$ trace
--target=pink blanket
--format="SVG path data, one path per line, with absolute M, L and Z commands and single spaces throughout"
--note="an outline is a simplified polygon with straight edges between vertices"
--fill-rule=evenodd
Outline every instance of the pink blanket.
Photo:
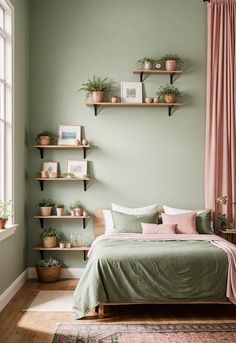
M 166 235 L 162 234 L 133 234 L 126 233 L 122 234 L 112 234 L 102 235 L 96 238 L 96 240 L 92 244 L 88 256 L 90 256 L 94 248 L 99 241 L 106 240 L 113 240 L 118 241 L 123 240 L 146 241 L 171 241 L 175 240 L 184 241 L 192 240 L 197 241 L 208 241 L 218 247 L 222 249 L 227 253 L 228 261 L 228 274 L 226 294 L 227 298 L 234 304 L 236 305 L 236 246 L 219 236 L 215 235 L 186 234 L 170 234 Z

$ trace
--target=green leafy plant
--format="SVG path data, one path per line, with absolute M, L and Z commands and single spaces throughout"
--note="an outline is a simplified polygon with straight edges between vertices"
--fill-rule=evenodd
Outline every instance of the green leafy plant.
M 157 62 L 156 59 L 151 58 L 147 57 L 143 57 L 145 58 L 141 58 L 137 61 L 136 65 L 139 69 L 141 65 L 142 67 L 145 62 L 149 62 L 153 64 Z
M 61 203 L 56 203 L 56 207 L 59 208 L 65 208 L 65 205 Z
M 52 237 L 56 237 L 58 240 L 61 236 L 61 233 L 54 229 L 50 228 L 46 229 L 44 229 L 41 234 L 40 237 L 41 238 Z
M 65 177 L 74 178 L 75 177 L 74 173 L 71 173 L 68 172 L 64 173 L 60 176 Z
M 55 201 L 54 201 L 50 199 L 43 199 L 41 200 L 36 203 L 36 207 L 53 207 L 55 205 Z
M 8 220 L 9 218 L 13 216 L 14 212 L 12 210 L 13 201 L 12 200 L 6 201 L 0 200 L 0 219 L 4 220 Z
M 36 136 L 36 141 L 38 141 L 38 139 L 42 136 L 49 136 L 51 141 L 51 143 L 55 142 L 58 136 L 59 135 L 57 135 L 54 133 L 50 131 L 45 131 L 47 130 L 43 131 Z
M 161 96 L 173 94 L 174 95 L 181 97 L 181 93 L 178 88 L 173 86 L 173 85 L 166 84 L 165 86 L 160 86 L 158 94 Z
M 157 60 L 160 62 L 161 64 L 161 62 L 163 63 L 168 60 L 174 60 L 180 65 L 182 65 L 184 63 L 181 57 L 176 54 L 166 54 Z
M 47 258 L 46 258 L 38 262 L 37 265 L 39 267 L 49 268 L 57 266 L 60 266 L 61 264 L 61 262 L 56 259 L 52 258 L 53 257 L 49 257 Z
M 86 98 L 88 98 L 92 92 L 103 91 L 109 91 L 112 89 L 112 85 L 111 82 L 107 82 L 108 78 L 101 79 L 100 77 L 95 77 L 97 76 L 93 75 L 93 78 L 88 80 L 87 82 L 82 84 L 81 88 L 78 90 L 83 91 L 87 92 L 86 93 Z

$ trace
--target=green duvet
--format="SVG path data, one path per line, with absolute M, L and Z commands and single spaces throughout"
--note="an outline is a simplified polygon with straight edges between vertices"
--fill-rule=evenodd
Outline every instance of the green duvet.
M 77 319 L 84 317 L 88 312 L 101 303 L 110 302 L 128 303 L 177 302 L 212 302 L 226 301 L 226 289 L 228 265 L 227 255 L 225 251 L 206 241 L 132 241 L 128 240 L 118 241 L 101 240 L 97 242 L 74 294 L 74 312 Z

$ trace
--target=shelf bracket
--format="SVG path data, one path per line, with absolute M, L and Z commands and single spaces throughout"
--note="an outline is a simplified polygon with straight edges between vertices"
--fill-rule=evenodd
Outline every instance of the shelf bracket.
M 140 82 L 143 82 L 143 71 L 141 71 L 140 74 Z
M 168 116 L 171 116 L 172 114 L 172 108 L 175 106 L 171 105 L 169 106 L 168 107 Z
M 85 191 L 87 191 L 87 180 L 83 180 L 84 190 Z
M 83 158 L 86 159 L 86 149 L 87 148 L 83 147 Z
M 87 257 L 87 251 L 84 250 L 83 253 L 84 257 L 84 261 L 86 261 Z
M 43 218 L 39 218 L 41 228 L 43 229 L 44 227 L 44 219 Z
M 41 159 L 45 158 L 44 157 L 44 149 L 41 147 L 37 148 L 39 149 Z
M 174 78 L 175 73 L 174 72 L 170 74 L 170 84 L 173 84 Z
M 94 104 L 94 112 L 95 116 L 97 116 L 98 110 L 98 105 L 96 104 Z
M 87 228 L 86 227 L 86 218 L 83 218 L 83 229 Z
M 42 192 L 44 189 L 44 181 L 43 180 L 39 180 L 40 188 Z
M 39 250 L 40 256 L 43 261 L 44 258 L 44 251 L 43 250 Z

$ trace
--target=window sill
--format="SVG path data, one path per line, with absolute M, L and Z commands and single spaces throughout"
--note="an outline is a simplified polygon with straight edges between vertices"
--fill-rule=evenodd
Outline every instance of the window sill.
M 0 229 L 0 241 L 4 240 L 5 239 L 14 234 L 16 230 L 19 225 L 18 224 L 14 224 L 14 225 L 9 226 L 4 229 Z

